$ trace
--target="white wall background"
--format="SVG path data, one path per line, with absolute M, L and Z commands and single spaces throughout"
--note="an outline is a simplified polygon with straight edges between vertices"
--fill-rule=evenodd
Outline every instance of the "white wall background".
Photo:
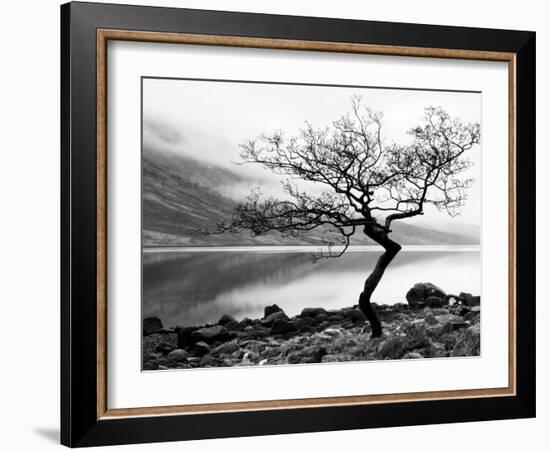
M 1 198 L 0 231 L 0 297 L 3 315 L 0 324 L 2 351 L 0 370 L 0 447 L 12 449 L 41 449 L 57 445 L 59 414 L 59 73 L 59 0 L 28 0 L 24 2 L 4 2 L 0 19 L 2 68 L 0 72 L 0 194 Z M 489 2 L 474 0 L 443 2 L 439 0 L 395 0 L 387 2 L 269 0 L 261 2 L 250 0 L 182 0 L 146 1 L 132 0 L 137 4 L 363 19 L 532 30 L 537 32 L 538 211 L 537 278 L 542 281 L 550 268 L 542 255 L 550 249 L 549 234 L 544 232 L 550 218 L 543 197 L 548 191 L 543 169 L 550 166 L 549 139 L 542 126 L 550 121 L 547 103 L 549 96 L 550 15 L 544 2 L 534 0 Z M 550 422 L 549 354 L 550 327 L 545 326 L 549 312 L 547 291 L 540 282 L 537 288 L 538 336 L 538 415 L 537 419 L 370 430 L 232 439 L 196 442 L 142 445 L 136 448 L 234 449 L 316 448 L 320 449 L 337 447 L 433 449 L 496 448 L 502 450 L 526 447 L 536 449 L 547 447 Z

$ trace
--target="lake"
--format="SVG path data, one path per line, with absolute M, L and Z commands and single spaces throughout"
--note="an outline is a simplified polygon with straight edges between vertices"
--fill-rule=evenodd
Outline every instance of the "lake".
M 364 282 L 382 251 L 377 247 L 360 246 L 352 247 L 340 258 L 322 259 L 313 264 L 311 254 L 316 248 L 303 246 L 289 247 L 269 247 L 157 248 L 145 248 L 143 252 L 143 317 L 158 316 L 166 327 L 178 325 L 200 325 L 216 322 L 220 316 L 227 313 L 239 320 L 245 317 L 255 318 L 262 317 L 265 305 L 277 304 L 290 316 L 297 314 L 305 307 L 322 307 L 326 309 L 335 309 L 356 304 Z M 480 250 L 478 246 L 404 246 L 387 270 L 371 300 L 380 304 L 406 303 L 405 294 L 416 282 L 432 282 L 448 293 L 468 292 L 480 296 L 481 286 Z

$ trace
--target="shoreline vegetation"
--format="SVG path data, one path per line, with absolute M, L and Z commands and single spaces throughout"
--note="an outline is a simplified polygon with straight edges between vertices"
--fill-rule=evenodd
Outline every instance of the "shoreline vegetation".
M 289 318 L 278 305 L 265 306 L 263 318 L 235 320 L 232 316 L 224 315 L 216 322 L 199 326 L 164 328 L 159 317 L 148 317 L 143 320 L 142 370 L 190 369 L 195 368 L 274 365 L 377 360 L 388 360 L 476 356 L 480 355 L 480 297 L 468 293 L 448 294 L 432 283 L 417 283 L 406 293 L 407 303 L 399 303 L 392 305 L 373 305 L 382 323 L 384 333 L 378 338 L 370 338 L 370 326 L 357 306 L 328 311 L 319 307 L 306 308 L 298 315 Z

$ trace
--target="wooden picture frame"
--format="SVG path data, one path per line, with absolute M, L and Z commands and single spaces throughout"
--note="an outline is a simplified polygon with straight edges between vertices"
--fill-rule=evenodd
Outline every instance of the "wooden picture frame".
M 61 202 L 62 206 L 61 253 L 61 356 L 61 442 L 70 447 L 302 432 L 530 417 L 535 414 L 535 33 L 530 32 L 252 14 L 72 2 L 61 7 Z M 121 409 L 110 409 L 107 403 L 107 319 L 106 284 L 107 266 L 107 120 L 106 116 L 107 80 L 107 44 L 109 40 L 174 43 L 312 51 L 505 61 L 509 71 L 509 340 L 509 384 L 504 388 L 259 401 Z

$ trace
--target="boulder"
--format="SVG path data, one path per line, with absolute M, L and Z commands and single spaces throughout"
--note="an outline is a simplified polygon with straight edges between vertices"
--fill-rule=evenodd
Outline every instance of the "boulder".
M 243 327 L 243 329 L 249 326 L 253 323 L 253 320 L 247 317 L 246 317 L 242 319 L 240 323 Z
M 272 326 L 270 332 L 272 335 L 277 334 L 282 334 L 287 333 L 292 331 L 296 331 L 294 324 L 290 321 L 286 319 L 279 318 L 274 321 Z
M 472 294 L 461 292 L 458 297 L 460 302 L 464 305 L 469 306 L 479 306 L 480 304 L 480 296 L 473 296 Z
M 198 341 L 204 341 L 207 343 L 213 343 L 211 342 L 226 340 L 230 337 L 227 328 L 221 325 L 212 326 L 201 328 L 191 333 L 191 337 Z
M 311 317 L 305 317 L 303 318 L 298 318 L 293 320 L 294 325 L 296 329 L 301 331 L 305 330 L 309 330 L 315 323 L 315 319 Z
M 242 324 L 242 323 L 235 320 L 231 321 L 229 321 L 224 324 L 224 325 L 228 330 L 233 331 L 240 331 L 244 330 L 245 327 L 246 329 L 246 325 Z
M 406 293 L 406 298 L 409 305 L 419 307 L 426 306 L 428 297 L 435 297 L 439 298 L 444 299 L 446 295 L 444 291 L 435 285 L 431 283 L 417 283 Z
M 449 304 L 449 300 L 444 297 L 440 297 L 431 295 L 425 299 L 425 303 L 427 307 L 434 308 L 440 308 L 448 305 Z
M 222 315 L 218 322 L 219 325 L 225 325 L 230 322 L 236 322 L 235 318 L 232 316 L 228 314 L 223 314 L 225 315 Z
M 265 318 L 273 314 L 274 313 L 281 311 L 283 311 L 278 305 L 274 304 L 270 306 L 266 306 L 264 309 L 264 318 Z
M 366 319 L 363 313 L 360 309 L 353 309 L 349 310 L 344 313 L 344 317 L 347 319 L 351 320 L 352 323 L 356 324 L 365 322 Z
M 325 314 L 328 312 L 323 308 L 319 308 L 321 307 L 315 308 L 309 307 L 303 309 L 300 315 L 302 317 L 315 317 L 321 314 Z
M 175 332 L 176 330 L 177 336 L 177 348 L 183 349 L 191 345 L 201 339 L 197 339 L 192 336 L 193 332 L 197 330 L 197 327 L 190 326 L 188 327 L 176 327 Z
M 276 320 L 280 319 L 284 320 L 288 320 L 288 318 L 286 314 L 281 310 L 273 313 L 262 319 L 261 322 L 262 325 L 268 327 L 272 325 Z
M 161 342 L 155 347 L 155 351 L 158 353 L 168 354 L 169 353 L 174 350 L 175 350 L 176 347 L 170 344 L 165 342 Z
M 467 306 L 479 306 L 481 302 L 481 298 L 479 295 L 475 295 L 469 294 L 465 292 L 461 292 L 458 296 L 463 304 Z
M 148 317 L 143 320 L 143 336 L 148 336 L 157 332 L 162 329 L 163 329 L 163 326 L 161 320 L 157 317 Z
M 190 354 L 195 357 L 201 357 L 210 352 L 210 348 L 208 344 L 204 341 L 200 341 L 195 344 L 193 348 L 191 349 Z
M 188 355 L 186 351 L 181 349 L 176 349 L 167 354 L 167 359 L 168 359 L 175 362 L 187 362 L 187 357 Z

